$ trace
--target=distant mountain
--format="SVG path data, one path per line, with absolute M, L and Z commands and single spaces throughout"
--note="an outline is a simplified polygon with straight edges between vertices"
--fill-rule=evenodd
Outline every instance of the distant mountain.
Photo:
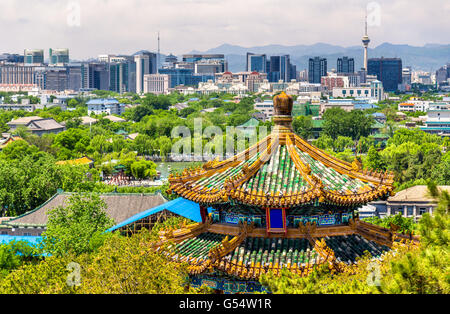
M 220 53 L 225 54 L 229 64 L 229 70 L 235 72 L 245 70 L 246 64 L 246 56 L 247 52 L 260 53 L 264 53 L 268 55 L 289 54 L 291 57 L 291 62 L 296 65 L 298 70 L 307 69 L 309 57 L 320 56 L 328 59 L 328 69 L 337 68 L 337 58 L 345 55 L 355 59 L 355 69 L 361 68 L 363 64 L 363 50 L 362 46 L 343 47 L 324 43 L 318 43 L 313 45 L 300 45 L 292 46 L 272 45 L 252 47 L 248 48 L 236 45 L 224 44 L 220 46 L 203 52 L 193 51 L 190 53 Z M 384 43 L 374 48 L 369 49 L 369 57 L 400 57 L 403 62 L 403 66 L 411 66 L 415 70 L 433 71 L 450 62 L 450 44 L 446 45 L 436 44 L 427 44 L 423 47 L 419 47 L 407 45 L 399 45 L 388 43 Z

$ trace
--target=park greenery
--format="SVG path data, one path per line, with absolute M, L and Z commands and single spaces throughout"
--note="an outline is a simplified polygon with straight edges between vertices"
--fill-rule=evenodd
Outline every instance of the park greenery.
M 296 276 L 286 271 L 279 276 L 273 273 L 263 275 L 260 282 L 269 288 L 272 293 L 291 294 L 377 294 L 383 293 L 392 294 L 450 294 L 450 249 L 449 245 L 450 225 L 450 196 L 447 192 L 438 190 L 435 184 L 429 183 L 430 194 L 436 199 L 438 206 L 433 215 L 425 214 L 417 225 L 418 232 L 421 238 L 419 245 L 410 243 L 405 245 L 395 244 L 394 250 L 387 253 L 380 259 L 375 261 L 371 258 L 370 254 L 359 259 L 357 266 L 350 272 L 337 273 L 330 270 L 328 264 L 314 270 L 310 275 L 303 277 Z
M 406 234 L 410 234 L 415 232 L 417 225 L 414 221 L 414 218 L 409 218 L 403 217 L 401 213 L 396 214 L 398 215 L 389 216 L 382 218 L 376 216 L 372 217 L 364 218 L 363 220 L 369 223 L 380 226 L 389 230 L 393 224 L 399 228 L 398 232 Z
M 89 194 L 77 194 L 71 197 L 69 209 L 58 208 L 54 212 L 46 237 L 37 248 L 26 248 L 20 242 L 0 246 L 0 293 L 25 293 L 29 294 L 44 293 L 72 294 L 99 293 L 115 294 L 154 293 L 210 293 L 208 289 L 196 289 L 189 287 L 186 265 L 174 263 L 154 249 L 158 239 L 157 234 L 159 230 L 180 227 L 186 223 L 185 219 L 171 218 L 162 224 L 157 224 L 153 231 L 144 230 L 130 237 L 123 236 L 119 233 L 101 233 L 110 225 L 101 208 L 104 208 L 97 196 Z M 435 198 L 438 205 L 433 216 L 426 213 L 415 228 L 421 238 L 420 244 L 409 243 L 401 244 L 394 244 L 394 250 L 384 254 L 380 259 L 373 260 L 369 254 L 360 258 L 352 273 L 330 271 L 328 264 L 315 269 L 310 275 L 301 277 L 284 270 L 281 274 L 267 273 L 260 278 L 261 282 L 271 293 L 396 293 L 419 294 L 430 293 L 445 294 L 450 293 L 450 280 L 448 276 L 450 269 L 449 230 L 450 226 L 450 196 L 447 192 L 439 190 L 435 184 L 429 183 L 429 194 Z M 81 233 L 80 237 L 70 234 L 76 232 Z M 54 254 L 42 255 L 49 252 Z
M 194 120 L 200 118 L 202 131 L 211 126 L 218 126 L 223 132 L 223 136 L 203 137 L 201 143 L 203 150 L 214 152 L 221 143 L 225 152 L 227 143 L 226 136 L 227 127 L 241 125 L 250 119 L 255 112 L 253 106 L 257 96 L 251 95 L 236 102 L 233 95 L 224 94 L 202 95 L 182 95 L 177 93 L 157 96 L 150 94 L 140 97 L 134 94 L 118 95 L 112 92 L 96 91 L 94 97 L 115 97 L 130 106 L 123 115 L 127 122 L 112 122 L 101 116 L 94 116 L 99 122 L 91 125 L 82 125 L 81 118 L 87 115 L 86 102 L 90 99 L 82 96 L 68 100 L 68 107 L 72 110 L 62 111 L 60 107 L 51 107 L 30 113 L 21 111 L 0 111 L 0 130 L 7 131 L 7 122 L 18 117 L 36 115 L 66 123 L 66 130 L 58 134 L 48 134 L 40 137 L 29 133 L 26 128 L 19 128 L 14 132 L 23 139 L 9 144 L 0 153 L 0 169 L 5 175 L 0 178 L 0 210 L 2 216 L 15 216 L 36 208 L 60 189 L 73 192 L 114 192 L 115 188 L 101 183 L 101 179 L 114 174 L 119 166 L 128 176 L 138 180 L 152 179 L 157 176 L 156 165 L 152 160 L 165 160 L 180 138 L 172 136 L 172 129 L 181 126 L 187 127 L 192 136 L 196 130 Z M 293 126 L 295 133 L 336 157 L 351 162 L 358 157 L 366 168 L 384 171 L 389 170 L 395 173 L 397 191 L 418 184 L 425 184 L 431 178 L 441 185 L 450 184 L 450 163 L 449 140 L 414 129 L 399 128 L 396 118 L 396 102 L 385 101 L 380 103 L 378 111 L 386 114 L 387 122 L 381 132 L 392 135 L 386 140 L 380 141 L 373 136 L 375 122 L 371 114 L 378 109 L 364 111 L 356 110 L 348 112 L 338 108 L 328 110 L 323 114 L 322 131 L 318 138 L 314 138 L 314 124 L 311 116 L 294 117 Z M 58 161 L 72 160 L 84 156 L 94 159 L 94 167 L 90 169 L 84 166 L 56 165 Z M 271 120 L 258 125 L 270 129 L 273 125 Z M 181 103 L 186 104 L 179 110 L 170 107 Z M 150 192 L 156 190 L 148 188 L 139 192 Z M 139 134 L 132 140 L 128 134 Z M 235 144 L 235 152 L 243 148 Z M 197 144 L 191 139 L 191 149 Z M 247 137 L 246 147 L 251 143 Z
M 92 116 L 99 121 L 92 125 L 83 125 L 81 118 L 87 115 L 87 97 L 78 97 L 70 100 L 67 105 L 71 110 L 63 111 L 58 107 L 47 108 L 30 113 L 21 111 L 0 111 L 0 132 L 8 132 L 7 123 L 16 118 L 35 115 L 65 123 L 65 132 L 40 136 L 32 135 L 26 128 L 19 128 L 14 133 L 22 139 L 8 144 L 0 153 L 0 217 L 14 217 L 25 213 L 44 203 L 60 189 L 75 193 L 66 208 L 57 208 L 51 212 L 48 226 L 40 246 L 31 247 L 19 241 L 0 246 L 0 293 L 193 293 L 204 292 L 187 287 L 187 266 L 173 263 L 151 248 L 157 240 L 159 230 L 180 226 L 187 223 L 186 219 L 172 218 L 152 229 L 129 237 L 104 232 L 113 224 L 104 212 L 105 205 L 96 194 L 103 193 L 154 193 L 159 189 L 167 199 L 176 196 L 166 194 L 167 184 L 158 188 L 132 187 L 116 187 L 102 183 L 102 177 L 112 175 L 120 165 L 125 173 L 137 180 L 153 179 L 157 174 L 154 159 L 166 160 L 178 138 L 171 137 L 174 127 L 184 126 L 194 135 L 195 119 L 202 118 L 202 132 L 209 126 L 218 126 L 225 136 L 228 126 L 241 126 L 253 116 L 256 96 L 252 94 L 236 103 L 233 95 L 219 94 L 206 96 L 173 94 L 157 96 L 148 94 L 143 97 L 133 94 L 118 95 L 112 92 L 94 91 L 95 97 L 115 97 L 129 107 L 122 116 L 127 122 L 114 123 L 101 116 Z M 383 219 L 371 218 L 368 222 L 385 227 L 395 224 L 405 233 L 413 232 L 421 236 L 420 247 L 399 247 L 395 254 L 387 254 L 380 262 L 381 282 L 379 286 L 366 285 L 372 261 L 369 256 L 362 259 L 354 275 L 331 273 L 326 269 L 317 269 L 309 277 L 297 278 L 286 272 L 280 277 L 271 273 L 262 277 L 261 282 L 275 293 L 450 293 L 449 266 L 449 194 L 438 191 L 432 181 L 439 185 L 450 185 L 450 140 L 415 129 L 402 128 L 403 122 L 396 120 L 397 102 L 385 101 L 380 103 L 378 109 L 346 112 L 340 109 L 331 109 L 324 112 L 321 135 L 315 139 L 316 128 L 311 116 L 294 117 L 293 128 L 298 135 L 338 158 L 351 162 L 357 157 L 368 169 L 394 172 L 397 191 L 419 184 L 429 184 L 430 194 L 440 201 L 434 217 L 427 214 L 415 225 L 412 220 L 396 216 Z M 387 119 L 381 132 L 388 137 L 381 141 L 373 135 L 375 122 L 370 113 L 383 112 Z M 57 162 L 77 159 L 85 156 L 94 160 L 94 166 L 62 164 Z M 80 265 L 81 284 L 67 285 L 68 277 L 76 283 L 70 263 Z M 261 127 L 273 127 L 272 121 L 260 122 Z M 201 144 L 204 149 L 212 139 L 204 137 Z M 185 107 L 179 110 L 170 107 L 185 102 Z M 11 95 L 5 93 L 1 95 L 6 101 Z M 134 141 L 127 136 L 138 133 Z M 30 97 L 32 103 L 39 101 Z
M 119 233 L 105 233 L 106 229 L 112 225 L 104 210 L 106 204 L 95 194 L 78 193 L 71 196 L 67 207 L 58 207 L 51 212 L 48 226 L 39 245 L 34 247 L 28 246 L 23 242 L 14 242 L 7 245 L 0 245 L 0 293 L 15 294 L 87 294 L 114 294 L 195 293 L 208 291 L 189 288 L 186 265 L 174 263 L 153 249 L 158 239 L 157 232 L 167 227 L 177 228 L 186 223 L 185 219 L 171 218 L 155 227 L 152 231 L 144 230 L 130 237 L 123 236 Z

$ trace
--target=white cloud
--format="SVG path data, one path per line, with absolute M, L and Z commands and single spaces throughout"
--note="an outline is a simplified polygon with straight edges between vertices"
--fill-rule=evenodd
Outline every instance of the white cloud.
M 162 52 L 180 54 L 195 50 L 205 50 L 227 43 L 250 47 L 271 44 L 295 45 L 322 42 L 346 46 L 359 45 L 363 30 L 365 4 L 372 1 L 353 0 L 149 0 L 0 0 L 0 51 L 20 52 L 25 48 L 69 47 L 74 58 L 87 58 L 102 53 L 132 53 L 140 49 L 156 50 L 156 32 L 161 31 Z M 381 26 L 368 29 L 373 45 L 386 42 L 422 45 L 429 42 L 438 43 L 448 43 L 449 18 L 450 8 L 447 0 L 378 0 L 381 10 Z M 68 6 L 72 1 L 81 5 L 80 27 L 72 27 L 68 25 Z

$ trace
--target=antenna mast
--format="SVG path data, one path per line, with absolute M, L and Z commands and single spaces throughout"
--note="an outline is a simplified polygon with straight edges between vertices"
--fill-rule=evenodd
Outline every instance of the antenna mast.
M 160 58 L 160 33 L 158 30 L 158 48 L 157 63 L 157 74 L 159 74 L 159 70 Z
M 368 30 L 367 23 L 368 25 L 367 20 L 367 12 L 366 10 L 365 19 L 365 33 L 366 37 L 368 34 Z

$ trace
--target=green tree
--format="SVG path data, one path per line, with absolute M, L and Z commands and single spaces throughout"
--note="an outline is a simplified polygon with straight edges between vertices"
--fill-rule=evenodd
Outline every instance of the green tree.
M 141 160 L 134 162 L 131 166 L 131 172 L 133 176 L 137 179 L 141 180 L 152 177 L 156 176 L 156 164 L 151 161 Z
M 366 115 L 363 111 L 355 110 L 348 112 L 340 108 L 333 108 L 326 110 L 323 116 L 324 121 L 323 128 L 323 132 L 334 139 L 336 139 L 340 136 L 350 137 L 354 140 L 358 140 L 362 136 L 368 137 L 371 132 L 371 128 L 374 123 L 374 119 L 370 115 Z
M 312 133 L 313 127 L 312 118 L 309 116 L 299 116 L 294 119 L 293 124 L 293 128 L 296 134 L 297 134 L 301 137 L 306 140 L 312 137 L 313 131 Z
M 0 158 L 4 158 L 10 160 L 21 159 L 27 156 L 34 156 L 39 153 L 39 149 L 36 146 L 30 145 L 24 140 L 19 140 L 11 143 L 6 146 L 0 153 Z
M 90 142 L 90 138 L 88 134 L 85 130 L 72 128 L 63 132 L 59 133 L 55 138 L 53 146 L 58 150 L 58 159 L 71 159 L 80 155 L 78 153 L 84 153 L 84 151 L 88 146 Z
M 112 226 L 114 222 L 108 216 L 105 211 L 106 205 L 97 194 L 82 194 L 78 193 L 70 196 L 66 207 L 57 207 L 49 212 L 49 218 L 46 231 L 43 234 L 43 250 L 47 253 L 57 256 L 61 256 L 72 253 L 78 255 L 86 252 L 90 252 L 96 249 L 100 238 L 105 237 L 102 234 L 106 229 Z
M 172 143 L 170 139 L 171 138 L 165 137 L 167 136 L 163 136 L 158 139 L 158 144 L 160 152 L 160 156 L 163 158 L 165 158 L 171 151 L 172 147 Z
M 108 237 L 100 248 L 96 251 L 79 255 L 68 254 L 63 256 L 51 256 L 36 264 L 29 263 L 10 273 L 5 279 L 0 281 L 0 293 L 5 294 L 172 294 L 210 292 L 207 288 L 200 290 L 187 287 L 188 274 L 186 264 L 179 264 L 172 261 L 164 255 L 154 251 L 154 243 L 149 232 L 144 230 L 140 233 L 129 237 L 124 237 L 119 234 L 115 234 Z M 79 276 L 76 275 L 75 271 L 79 271 Z
M 333 144 L 334 150 L 336 152 L 342 152 L 346 149 L 350 149 L 354 147 L 355 146 L 355 142 L 353 141 L 351 137 L 339 136 L 338 137 L 334 142 L 334 146 Z
M 371 146 L 369 150 L 367 156 L 365 164 L 366 167 L 373 170 L 385 170 L 387 166 L 380 154 L 375 147 Z

